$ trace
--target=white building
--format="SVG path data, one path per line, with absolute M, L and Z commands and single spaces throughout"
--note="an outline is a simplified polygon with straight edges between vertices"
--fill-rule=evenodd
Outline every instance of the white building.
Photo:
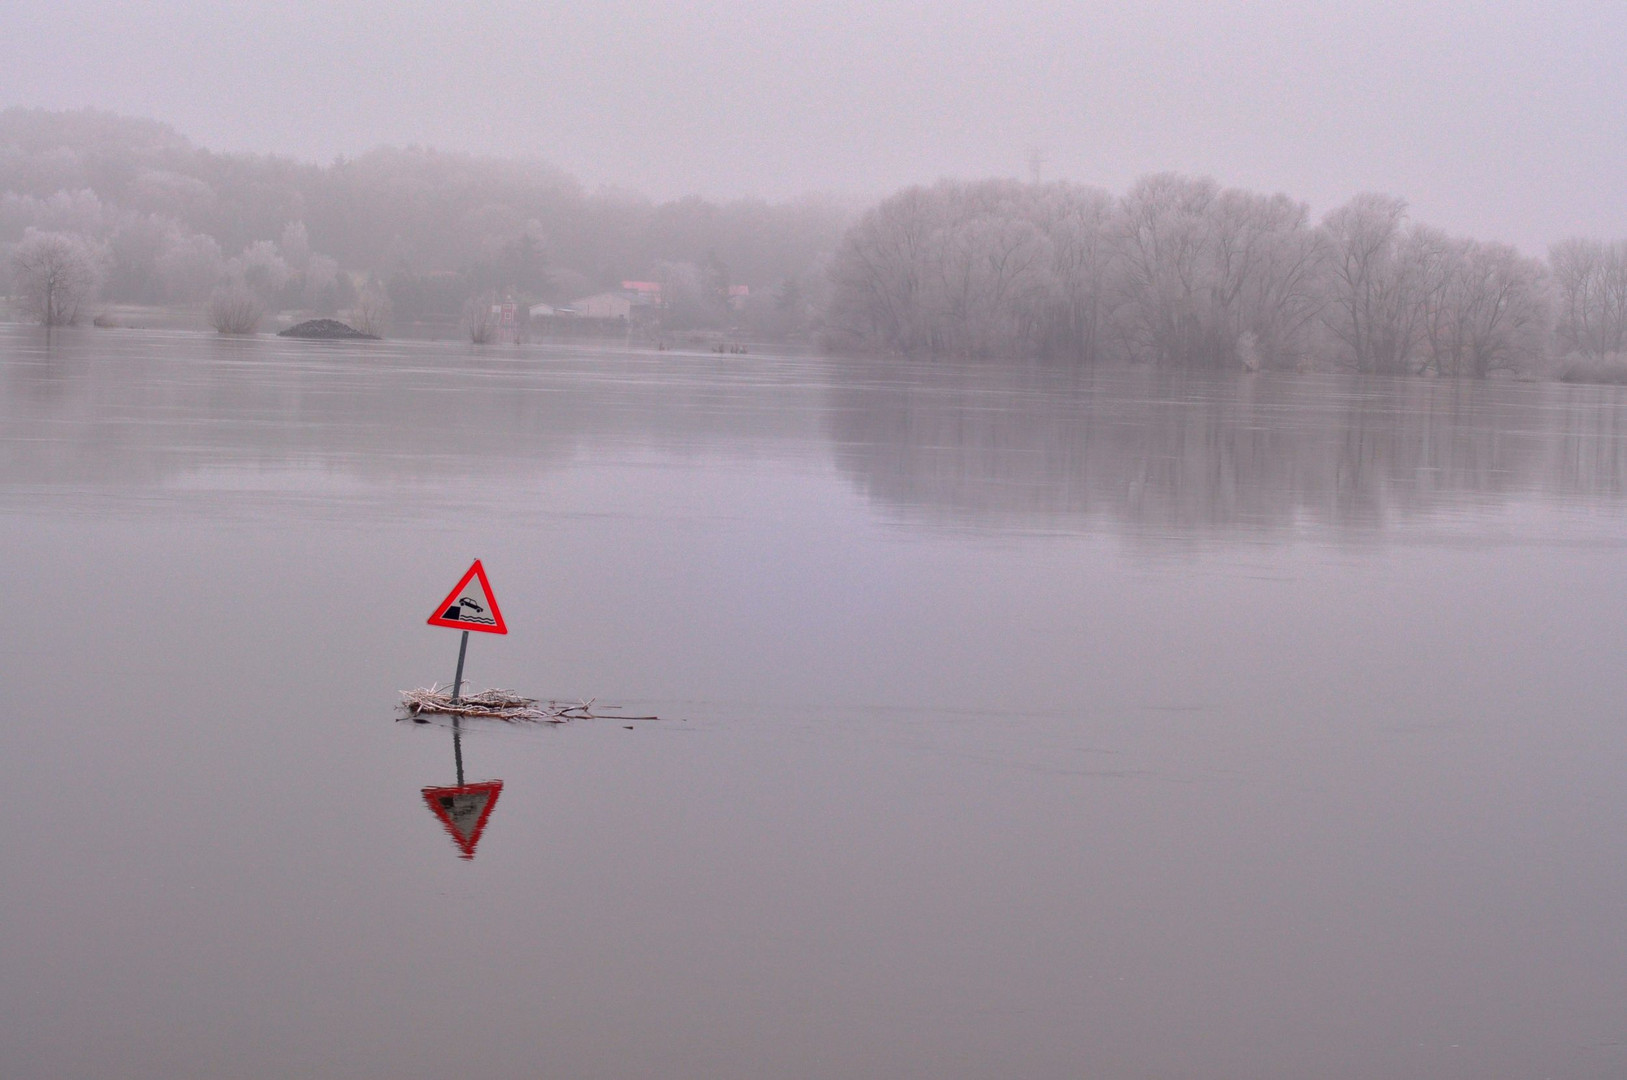
M 604 292 L 573 301 L 572 306 L 580 317 L 607 319 L 627 319 L 630 315 L 632 303 L 626 296 L 616 292 Z

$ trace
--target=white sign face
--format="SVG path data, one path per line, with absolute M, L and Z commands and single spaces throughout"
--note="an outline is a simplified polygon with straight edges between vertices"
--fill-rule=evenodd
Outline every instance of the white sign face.
M 491 600 L 483 586 L 481 575 L 476 575 L 469 580 L 441 613 L 441 619 L 451 622 L 473 623 L 491 627 L 496 624 Z
M 441 795 L 438 800 L 443 819 L 459 840 L 467 844 L 473 839 L 487 804 L 491 801 L 493 793 L 489 788 L 451 795 Z

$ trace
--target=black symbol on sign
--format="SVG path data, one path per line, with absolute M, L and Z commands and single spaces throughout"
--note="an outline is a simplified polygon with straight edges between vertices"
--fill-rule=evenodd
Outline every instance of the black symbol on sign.
M 441 618 L 450 621 L 459 620 L 462 616 L 461 606 L 466 606 L 478 613 L 484 613 L 484 608 L 474 601 L 465 597 L 458 600 L 456 604 L 449 607 Z M 491 621 L 489 620 L 476 620 L 480 621 Z

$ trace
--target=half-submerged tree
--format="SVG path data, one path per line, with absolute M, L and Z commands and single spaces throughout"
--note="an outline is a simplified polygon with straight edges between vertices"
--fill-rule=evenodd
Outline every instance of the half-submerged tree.
M 15 288 L 27 315 L 47 327 L 71 325 L 77 321 L 82 306 L 93 294 L 100 279 L 100 261 L 96 251 L 88 241 L 75 234 L 29 230 L 14 252 L 13 265 Z
M 1327 327 L 1344 347 L 1346 364 L 1364 372 L 1484 377 L 1542 354 L 1550 320 L 1543 265 L 1505 245 L 1449 237 L 1437 230 L 1407 223 L 1405 203 L 1397 198 L 1363 194 L 1330 214 L 1324 224 L 1330 247 Z
M 867 212 L 847 234 L 832 266 L 833 293 L 830 316 L 832 338 L 839 343 L 891 352 L 908 353 L 928 351 L 931 343 L 931 319 L 925 303 L 925 278 L 928 271 L 927 251 L 943 221 L 942 201 L 931 189 L 915 186 L 895 194 Z
M 1549 308 L 1543 265 L 1506 245 L 1440 238 L 1427 246 L 1431 254 L 1425 275 L 1426 289 L 1423 307 L 1423 361 L 1420 370 L 1442 375 L 1483 378 L 1497 370 L 1508 370 L 1542 353 L 1549 324 Z
M 972 357 L 1053 353 L 1094 360 L 1102 318 L 1102 195 L 1091 190 L 1053 184 L 1038 189 L 999 179 L 969 184 L 949 182 L 903 190 L 871 210 L 850 230 L 833 262 L 829 328 L 833 342 L 891 352 Z
M 906 190 L 881 203 L 850 231 L 835 261 L 830 325 L 835 343 L 898 352 L 961 356 L 1032 356 L 1090 364 L 1110 356 L 1135 357 L 1162 365 L 1227 369 L 1297 364 L 1307 349 L 1307 333 L 1321 307 L 1322 237 L 1308 223 L 1308 208 L 1287 198 L 1220 189 L 1213 181 L 1166 174 L 1146 178 L 1120 201 L 1095 189 L 1064 183 L 1025 185 L 1014 181 L 952 182 Z
M 223 286 L 214 293 L 209 304 L 209 322 L 219 333 L 231 335 L 249 335 L 255 332 L 263 313 L 263 307 L 255 291 L 240 281 L 236 281 Z
M 378 337 L 383 336 L 391 315 L 391 304 L 387 290 L 383 283 L 376 280 L 369 281 L 358 293 L 355 305 L 349 314 L 352 327 L 363 333 Z
M 1110 334 L 1112 272 L 1115 254 L 1110 231 L 1113 224 L 1114 200 L 1106 191 L 1064 183 L 1053 183 L 1038 190 L 1033 209 L 1034 222 L 1050 243 L 1049 290 L 1041 302 L 1037 330 L 1040 353 L 1051 358 L 1093 364 L 1105 354 Z
M 1401 253 L 1407 206 L 1402 199 L 1364 193 L 1326 216 L 1322 225 L 1329 241 L 1329 304 L 1326 326 L 1347 351 L 1347 362 L 1360 372 L 1406 371 L 1415 338 L 1416 314 L 1408 262 Z
M 1304 348 L 1303 334 L 1321 308 L 1322 241 L 1308 223 L 1308 208 L 1281 195 L 1265 196 L 1234 189 L 1220 189 L 1212 180 L 1162 174 L 1142 179 L 1121 201 L 1116 230 L 1120 260 L 1117 280 L 1121 325 L 1132 353 L 1164 366 L 1229 369 L 1288 366 Z
M 1052 241 L 1029 219 L 1021 185 L 997 181 L 963 187 L 952 204 L 948 222 L 935 233 L 930 249 L 926 297 L 932 318 L 934 351 L 954 356 L 975 357 L 1023 355 L 1035 353 L 1042 312 L 1051 290 Z
M 489 292 L 468 298 L 464 305 L 462 313 L 463 326 L 472 344 L 483 345 L 495 340 L 498 330 L 498 316 L 494 309 L 496 302 L 495 296 Z
M 1551 320 L 1545 267 L 1505 245 L 1460 240 L 1408 221 L 1405 202 L 1383 195 L 1362 194 L 1312 227 L 1308 207 L 1287 197 L 1222 188 L 1210 179 L 1160 173 L 1140 180 L 1120 199 L 1069 184 L 1025 185 L 1015 181 L 949 182 L 907 189 L 878 204 L 850 230 L 833 263 L 829 323 L 831 344 L 863 350 L 953 357 L 1044 357 L 1087 363 L 1112 356 L 1174 368 L 1243 371 L 1305 368 L 1319 350 L 1332 364 L 1363 372 L 1481 377 L 1539 357 Z M 1627 349 L 1627 244 L 1611 248 L 1577 242 L 1556 249 L 1555 262 L 1567 301 L 1564 331 L 1593 352 Z
M 1554 246 L 1549 256 L 1556 302 L 1556 333 L 1561 351 L 1596 356 L 1627 351 L 1627 240 L 1610 243 L 1571 238 Z

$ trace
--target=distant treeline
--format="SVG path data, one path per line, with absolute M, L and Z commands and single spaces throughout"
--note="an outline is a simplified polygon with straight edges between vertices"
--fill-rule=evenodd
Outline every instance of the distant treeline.
M 823 303 L 829 258 L 853 216 L 843 205 L 811 198 L 782 204 L 750 199 L 719 203 L 691 197 L 662 203 L 620 191 L 587 191 L 576 180 L 541 162 L 482 158 L 417 148 L 384 148 L 322 166 L 269 156 L 216 153 L 196 146 L 165 124 L 95 111 L 57 112 L 16 108 L 0 111 L 0 256 L 6 268 L 29 232 L 59 234 L 94 264 L 100 301 L 151 304 L 198 304 L 226 284 L 251 288 L 268 307 L 308 309 L 324 315 L 352 304 L 367 281 L 386 291 L 396 321 L 456 316 L 470 296 L 495 291 L 523 301 L 565 302 L 630 279 L 720 284 L 700 293 L 685 316 L 697 324 L 747 319 L 784 333 L 805 327 Z M 753 301 L 743 313 L 727 304 L 728 284 L 749 285 Z
M 1627 242 L 1568 241 L 1553 248 L 1546 263 L 1501 244 L 1454 237 L 1408 220 L 1404 201 L 1380 195 L 1361 195 L 1314 223 L 1307 206 L 1288 197 L 1221 188 L 1212 180 L 1165 174 L 1144 178 L 1122 197 L 1068 183 L 948 182 L 901 191 L 867 212 L 848 233 L 835 260 L 827 332 L 834 344 L 863 351 L 966 357 L 1045 357 L 1072 362 L 1139 361 L 1177 368 L 1228 369 L 1335 367 L 1374 372 L 1483 376 L 1569 354 L 1596 356 L 1627 352 Z
M 44 322 L 75 321 L 88 303 L 210 304 L 210 321 L 222 330 L 251 331 L 264 309 L 343 315 L 374 332 L 490 312 L 490 299 L 561 304 L 635 280 L 661 282 L 660 327 L 734 329 L 763 338 L 819 334 L 836 349 L 931 356 L 1044 358 L 1071 364 L 1142 362 L 1179 369 L 1342 369 L 1479 376 L 1565 358 L 1585 378 L 1627 378 L 1627 242 L 1564 241 L 1539 261 L 1505 245 L 1455 237 L 1410 220 L 1401 199 L 1363 194 L 1314 223 L 1305 203 L 1169 174 L 1146 177 L 1121 196 L 1069 183 L 946 182 L 902 190 L 859 216 L 832 199 L 655 202 L 623 191 L 592 191 L 545 163 L 386 147 L 325 165 L 200 149 L 166 125 L 103 112 L 0 111 L 0 278 L 17 308 Z

